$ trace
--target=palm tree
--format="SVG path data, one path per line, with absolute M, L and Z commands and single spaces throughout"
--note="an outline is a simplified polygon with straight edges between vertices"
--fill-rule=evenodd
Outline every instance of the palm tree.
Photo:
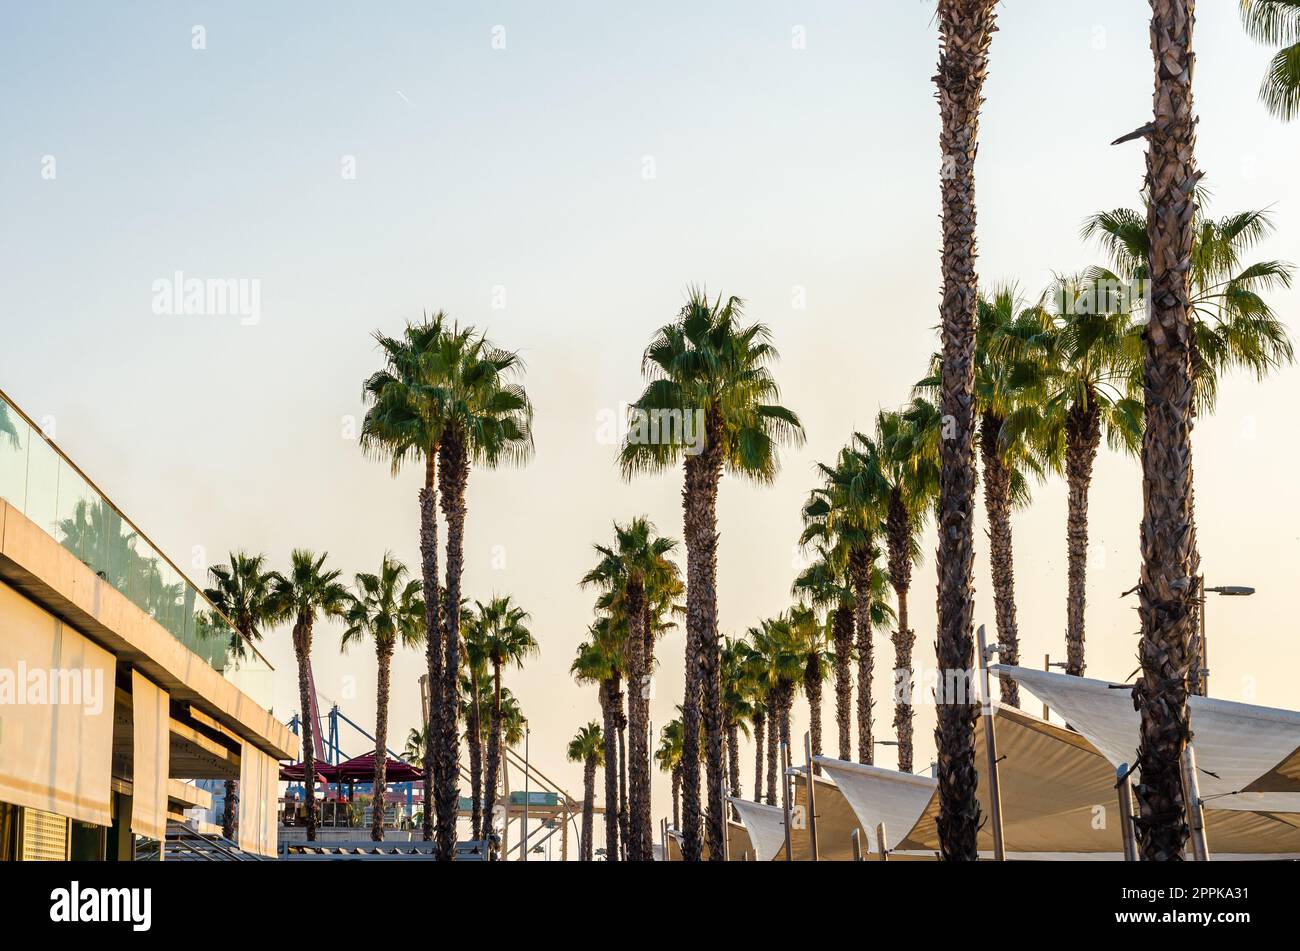
M 289 572 L 275 575 L 271 598 L 273 618 L 278 622 L 291 622 L 293 645 L 297 662 L 302 728 L 301 740 L 306 792 L 306 836 L 309 841 L 315 841 L 317 820 L 315 793 L 314 733 L 316 726 L 313 716 L 309 669 L 313 629 L 318 616 L 341 617 L 349 606 L 350 596 L 345 586 L 338 581 L 340 571 L 324 569 L 327 553 L 316 556 L 308 550 L 294 549 L 291 553 Z
M 582 762 L 584 770 L 584 791 L 580 861 L 593 861 L 594 803 L 594 793 L 596 769 L 604 760 L 604 743 L 600 725 L 592 720 L 577 732 L 567 747 L 567 757 L 570 762 Z
M 472 464 L 492 468 L 504 463 L 524 463 L 532 454 L 532 406 L 523 387 L 515 381 L 523 367 L 518 354 L 500 349 L 472 328 L 451 327 L 439 339 L 437 360 L 441 363 L 441 405 L 446 418 L 438 448 L 439 500 L 447 527 L 443 611 L 443 709 L 438 758 L 438 858 L 446 862 L 453 858 L 458 797 L 458 714 L 461 581 L 463 566 L 466 489 Z M 495 752 L 489 748 L 489 772 Z
M 403 751 L 402 759 L 409 764 L 418 768 L 422 767 L 424 754 L 427 747 L 426 729 L 412 727 L 409 731 Z
M 446 315 L 440 311 L 416 324 L 408 323 L 401 337 L 393 338 L 377 332 L 374 336 L 385 359 L 385 367 L 366 380 L 362 393 L 370 405 L 363 420 L 360 443 L 366 454 L 389 459 L 394 477 L 406 461 L 423 462 L 424 480 L 419 492 L 421 573 L 425 596 L 426 658 L 429 689 L 428 718 L 424 734 L 430 746 L 422 757 L 424 776 L 423 836 L 425 841 L 433 839 L 435 791 L 441 785 L 435 746 L 442 733 L 443 656 L 436 514 L 438 451 L 447 420 L 445 373 L 442 346 L 448 332 Z
M 679 716 L 665 725 L 661 731 L 660 744 L 655 754 L 655 758 L 661 770 L 670 774 L 672 786 L 673 828 L 680 829 L 681 760 L 683 753 L 684 737 L 682 721 Z
M 1007 665 L 1020 664 L 1016 606 L 1011 511 L 1030 502 L 1028 475 L 1042 480 L 1057 460 L 1044 457 L 1037 439 L 1040 427 L 1038 405 L 1024 397 L 1014 356 L 1015 347 L 1003 345 L 1003 334 L 1014 325 L 1024 308 L 1013 286 L 999 286 L 988 295 L 981 294 L 977 300 L 974 392 L 980 454 L 984 472 L 984 499 L 990 542 L 990 564 L 1000 658 Z M 932 357 L 930 374 L 916 385 L 916 393 L 933 398 L 941 392 L 941 354 Z M 1019 708 L 1018 682 L 1005 673 L 1000 678 L 1001 702 Z
M 978 126 L 990 45 L 995 26 L 995 0 L 939 0 L 937 11 L 940 39 L 940 58 L 935 78 L 941 115 L 942 281 L 942 351 L 940 411 L 950 430 L 940 444 L 941 468 L 938 510 L 938 667 L 942 670 L 972 669 L 973 559 L 973 525 L 975 486 L 973 383 L 977 284 L 976 259 L 975 161 L 978 149 Z M 949 859 L 975 859 L 979 815 L 974 764 L 973 707 L 968 704 L 939 703 L 936 736 L 939 758 L 940 813 L 938 824 L 942 855 Z M 905 609 L 899 602 L 900 628 L 906 628 Z M 910 770 L 910 722 L 908 718 L 908 766 Z M 904 741 L 899 735 L 901 761 Z
M 793 631 L 789 613 L 775 618 L 764 619 L 755 627 L 751 627 L 747 633 L 754 652 L 751 658 L 751 669 L 765 689 L 771 726 L 767 754 L 767 783 L 769 804 L 775 804 L 775 792 L 777 784 L 777 751 L 780 744 L 791 750 L 790 725 L 790 714 L 796 689 L 804 674 L 805 656 Z
M 1188 276 L 1191 270 L 1196 212 L 1195 121 L 1192 91 L 1194 57 L 1191 46 L 1193 18 L 1190 0 L 1152 0 L 1151 39 L 1155 65 L 1154 114 L 1147 148 L 1148 219 L 1151 288 L 1143 368 L 1145 423 L 1142 440 L 1143 510 L 1140 533 L 1143 560 L 1138 588 L 1141 637 L 1138 650 L 1142 672 L 1132 691 L 1141 722 L 1137 765 L 1141 779 L 1135 790 L 1140 812 L 1136 825 L 1143 860 L 1179 861 L 1187 838 L 1180 759 L 1190 736 L 1188 710 L 1188 672 L 1194 661 L 1194 601 L 1198 594 L 1193 580 L 1191 430 L 1194 409 L 1193 346 L 1195 334 Z
M 852 678 L 851 668 L 855 625 L 853 592 L 848 582 L 848 557 L 843 545 L 835 544 L 828 548 L 823 542 L 815 545 L 816 557 L 797 577 L 792 587 L 792 593 L 797 597 L 806 598 L 815 608 L 827 610 L 834 650 L 834 658 L 838 757 L 843 760 L 851 760 Z M 819 502 L 815 492 L 804 512 L 807 521 L 809 509 Z M 813 526 L 806 526 L 805 537 Z
M 740 776 L 739 743 L 740 734 L 749 735 L 748 723 L 752 713 L 752 696 L 753 690 L 748 663 L 748 646 L 744 641 L 724 636 L 720 656 L 721 699 L 728 770 L 728 795 L 735 797 L 742 797 Z M 733 806 L 730 813 L 738 820 L 738 814 Z
M 463 646 L 462 665 L 469 673 L 463 680 L 466 697 L 462 705 L 462 712 L 467 722 L 466 737 L 470 759 L 471 805 L 471 828 L 476 836 L 483 827 L 483 734 L 481 684 L 489 677 L 489 661 L 488 636 L 483 605 L 476 602 L 476 608 L 463 608 L 461 616 L 461 626 Z
M 664 588 L 679 584 L 676 566 L 667 557 L 676 547 L 675 540 L 654 535 L 654 527 L 646 518 L 636 518 L 626 526 L 614 525 L 615 545 L 609 546 L 595 545 L 599 563 L 582 578 L 582 585 L 598 585 L 605 591 L 596 606 L 625 621 L 629 632 L 624 646 L 628 677 L 629 765 L 628 770 L 629 808 L 627 853 L 630 861 L 651 861 L 653 842 L 650 791 L 649 708 L 650 678 L 649 658 L 654 638 L 654 615 L 657 601 L 662 602 Z
M 1214 411 L 1220 375 L 1239 369 L 1253 373 L 1258 380 L 1293 360 L 1293 348 L 1286 327 L 1263 296 L 1269 291 L 1292 286 L 1292 266 L 1274 259 L 1243 263 L 1248 251 L 1274 231 L 1268 211 L 1246 211 L 1215 220 L 1205 217 L 1198 204 L 1194 218 L 1189 287 L 1189 315 L 1194 331 L 1191 343 L 1194 416 Z M 1089 217 L 1083 228 L 1084 237 L 1099 237 L 1114 270 L 1094 267 L 1089 277 L 1106 287 L 1135 286 L 1141 304 L 1149 285 L 1149 248 L 1145 215 L 1130 209 L 1116 209 Z M 1198 576 L 1200 561 L 1195 529 L 1195 496 L 1193 483 L 1192 573 Z M 1200 693 L 1200 663 L 1192 664 L 1191 690 Z M 1199 657 L 1199 601 L 1191 627 L 1198 632 L 1196 653 Z
M 897 626 L 892 638 L 895 650 L 895 707 L 893 724 L 898 747 L 898 769 L 910 773 L 913 763 L 912 651 L 916 636 L 909 623 L 908 602 L 913 565 L 919 560 L 919 534 L 938 493 L 940 478 L 937 444 L 940 440 L 938 408 L 920 398 L 915 398 L 904 410 L 878 413 L 876 440 L 879 464 L 887 488 L 886 527 L 889 582 L 895 593 Z
M 809 705 L 811 749 L 814 757 L 821 755 L 821 715 L 822 685 L 834 661 L 834 654 L 827 649 L 830 643 L 830 620 L 824 621 L 819 619 L 815 609 L 796 605 L 789 612 L 790 631 L 802 664 L 802 685 Z M 814 764 L 814 771 L 820 776 L 820 767 Z
M 581 643 L 569 671 L 579 683 L 596 684 L 602 713 L 604 748 L 605 845 L 607 861 L 616 861 L 619 853 L 618 794 L 618 725 L 622 710 L 621 685 L 625 629 L 613 623 L 607 617 L 599 620 L 589 628 L 590 639 Z
M 266 569 L 264 556 L 237 551 L 229 554 L 229 565 L 220 564 L 208 568 L 214 584 L 203 593 L 235 628 L 230 639 L 233 654 L 237 657 L 245 656 L 246 646 L 263 639 L 263 628 L 274 622 L 276 609 L 272 599 L 277 573 Z M 234 840 L 237 811 L 237 780 L 227 778 L 226 782 L 221 835 L 230 840 Z
M 1271 62 L 1260 89 L 1260 98 L 1272 113 L 1287 121 L 1300 115 L 1300 0 L 1241 0 L 1241 14 L 1249 34 L 1259 42 L 1282 46 Z
M 1010 414 L 1001 429 L 1001 437 L 1008 442 L 1026 437 L 1035 440 L 1049 465 L 1058 466 L 1063 459 L 1068 488 L 1067 529 L 1067 673 L 1081 677 L 1085 670 L 1085 623 L 1089 493 L 1095 460 L 1103 437 L 1112 448 L 1136 453 L 1141 434 L 1142 406 L 1135 394 L 1140 338 L 1125 301 L 1105 292 L 1102 284 L 1087 277 L 1060 276 L 1038 302 L 1000 332 L 997 346 L 1006 359 L 1015 360 L 1009 385 L 1019 389 L 1022 401 L 1037 408 L 1030 414 Z
M 642 370 L 651 381 L 632 408 L 633 426 L 621 451 L 621 468 L 626 477 L 642 471 L 661 471 L 682 461 L 684 469 L 683 509 L 687 560 L 687 612 L 686 687 L 684 697 L 683 858 L 691 862 L 701 858 L 699 766 L 695 748 L 702 723 L 706 746 L 708 818 L 706 836 L 711 860 L 723 860 L 725 827 L 722 809 L 723 758 L 716 589 L 717 529 L 716 500 L 723 470 L 762 484 L 771 483 L 778 468 L 778 446 L 802 440 L 802 426 L 795 414 L 775 402 L 780 393 L 769 368 L 777 355 L 764 324 L 743 325 L 743 302 L 735 297 L 710 301 L 704 291 L 692 289 L 676 320 L 660 329 L 643 355 Z
M 422 624 L 425 608 L 420 580 L 407 578 L 407 568 L 386 552 L 377 573 L 356 573 L 355 578 L 355 593 L 344 615 L 347 625 L 342 637 L 341 647 L 345 650 L 353 643 L 368 639 L 374 643 L 378 665 L 376 701 L 375 758 L 371 838 L 377 842 L 384 839 L 384 806 L 386 791 L 387 736 L 391 662 L 396 646 L 416 646 L 423 638 Z
M 478 612 L 483 624 L 483 644 L 491 669 L 494 699 L 491 716 L 490 739 L 487 750 L 487 766 L 484 790 L 483 823 L 480 834 L 481 839 L 489 838 L 491 816 L 495 802 L 503 730 L 502 703 L 502 670 L 507 666 L 523 667 L 525 660 L 539 652 L 539 646 L 526 625 L 530 615 L 512 602 L 511 596 L 493 597 L 487 605 L 479 605 Z

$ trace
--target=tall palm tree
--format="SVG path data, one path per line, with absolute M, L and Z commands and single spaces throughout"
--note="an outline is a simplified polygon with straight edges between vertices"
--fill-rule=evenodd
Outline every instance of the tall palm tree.
M 482 839 L 489 839 L 491 816 L 495 802 L 502 738 L 502 671 L 507 666 L 522 668 L 526 659 L 539 653 L 539 646 L 526 625 L 530 618 L 527 612 L 513 603 L 511 596 L 493 597 L 486 605 L 480 605 L 478 609 L 484 630 L 484 646 L 491 669 L 494 699 L 491 716 L 490 739 L 487 749 L 487 765 L 484 792 L 483 823 L 480 833 Z
M 423 463 L 423 480 L 418 496 L 420 526 L 421 576 L 425 597 L 426 661 L 429 689 L 428 718 L 423 734 L 430 745 L 423 756 L 424 784 L 423 837 L 427 842 L 433 838 L 436 794 L 440 777 L 435 747 L 442 732 L 444 680 L 440 585 L 438 576 L 437 463 L 439 448 L 447 422 L 446 365 L 441 347 L 448 334 L 448 317 L 441 311 L 416 323 L 408 323 L 400 338 L 374 333 L 386 365 L 363 383 L 363 395 L 369 405 L 362 423 L 360 447 L 370 456 L 388 458 L 395 477 L 406 462 Z
M 1206 217 L 1198 205 L 1194 217 L 1189 288 L 1189 316 L 1194 330 L 1191 342 L 1194 416 L 1214 411 L 1220 376 L 1232 370 L 1246 370 L 1260 380 L 1279 367 L 1291 363 L 1294 355 L 1288 330 L 1264 296 L 1270 291 L 1292 286 L 1293 268 L 1278 260 L 1244 261 L 1248 251 L 1274 231 L 1271 217 L 1263 210 L 1241 212 L 1216 220 Z M 1146 306 L 1145 296 L 1149 289 L 1149 246 L 1145 215 L 1133 209 L 1116 209 L 1089 217 L 1083 228 L 1084 237 L 1099 237 L 1113 269 L 1093 268 L 1090 277 L 1107 288 L 1128 284 L 1136 289 L 1139 304 Z M 1198 576 L 1200 561 L 1195 529 L 1195 497 L 1193 481 L 1192 573 Z M 1200 663 L 1192 664 L 1191 690 L 1200 693 Z M 1199 656 L 1199 603 L 1195 604 L 1192 627 L 1198 633 L 1195 653 Z
M 1287 121 L 1300 115 L 1300 0 L 1241 0 L 1241 13 L 1248 33 L 1259 42 L 1282 46 L 1271 62 L 1260 89 L 1260 98 L 1272 113 Z
M 1103 437 L 1112 448 L 1135 453 L 1141 437 L 1142 403 L 1135 396 L 1141 341 L 1127 302 L 1106 292 L 1101 282 L 1085 276 L 1061 276 L 1034 306 L 1000 331 L 998 347 L 1015 364 L 1009 385 L 1020 389 L 1020 398 L 1035 408 L 1033 415 L 1012 413 L 1003 425 L 1000 437 L 1008 441 L 1029 437 L 1036 441 L 1049 465 L 1064 465 L 1068 489 L 1067 522 L 1067 583 L 1066 672 L 1081 677 L 1085 670 L 1085 624 L 1089 494 L 1096 457 Z
M 754 675 L 765 687 L 769 712 L 770 734 L 768 744 L 767 769 L 768 804 L 774 804 L 778 770 L 777 755 L 779 745 L 783 744 L 793 757 L 790 732 L 790 715 L 796 690 L 804 674 L 805 656 L 797 640 L 788 613 L 777 617 L 761 620 L 758 626 L 750 628 L 747 634 L 753 649 L 752 662 Z
M 1002 343 L 1004 332 L 1013 327 L 1025 307 L 1013 287 L 1005 284 L 979 296 L 977 303 L 974 392 L 980 457 L 984 472 L 984 500 L 990 543 L 989 555 L 1000 658 L 1007 665 L 1020 664 L 1016 603 L 1011 512 L 1030 502 L 1029 476 L 1042 480 L 1057 460 L 1045 457 L 1037 438 L 1039 430 L 1039 409 L 1035 401 L 1025 398 L 1014 358 L 1015 348 Z M 941 387 L 941 354 L 932 357 L 930 374 L 916 385 L 916 393 L 935 398 Z M 1004 673 L 1000 677 L 1001 702 L 1013 706 L 1020 706 L 1018 683 Z
M 211 566 L 208 570 L 214 584 L 203 593 L 235 628 L 231 638 L 232 653 L 237 657 L 245 656 L 246 646 L 263 639 L 263 628 L 275 621 L 275 607 L 273 600 L 276 572 L 266 569 L 265 556 L 236 551 L 229 554 L 229 565 L 222 564 Z M 226 779 L 221 835 L 230 840 L 234 840 L 237 811 L 237 780 Z
M 709 299 L 704 291 L 692 289 L 676 320 L 660 329 L 643 355 L 642 368 L 650 382 L 632 408 L 633 425 L 620 454 L 623 475 L 667 469 L 681 460 L 684 470 L 683 508 L 687 563 L 686 689 L 684 697 L 683 858 L 697 862 L 702 855 L 699 827 L 701 803 L 696 747 L 699 726 L 703 725 L 706 747 L 708 820 L 705 839 L 712 860 L 723 860 L 725 828 L 722 807 L 723 760 L 716 583 L 718 486 L 724 470 L 762 484 L 770 483 L 778 469 L 778 446 L 802 440 L 802 426 L 796 414 L 775 402 L 780 393 L 769 367 L 778 358 L 767 327 L 760 323 L 744 325 L 743 302 L 737 297 Z
M 604 742 L 600 725 L 595 721 L 591 721 L 577 732 L 568 745 L 566 754 L 569 761 L 582 763 L 584 771 L 584 789 L 580 861 L 593 861 L 594 795 L 596 768 L 602 764 L 604 755 Z
M 392 656 L 397 646 L 417 646 L 424 637 L 423 623 L 425 608 L 419 579 L 407 579 L 407 567 L 385 552 L 378 573 L 356 573 L 354 594 L 344 616 L 347 624 L 341 643 L 344 651 L 353 643 L 368 639 L 374 643 L 378 665 L 376 701 L 375 758 L 371 839 L 381 842 L 384 837 L 384 803 L 387 790 L 386 780 L 388 713 Z
M 748 645 L 742 640 L 724 636 L 720 656 L 720 672 L 722 715 L 726 742 L 728 795 L 735 797 L 742 797 L 739 741 L 741 733 L 749 735 L 748 723 L 752 714 L 752 698 L 753 689 L 748 662 Z M 730 811 L 735 819 L 739 819 L 734 805 Z
M 614 524 L 615 544 L 610 546 L 595 545 L 599 563 L 582 578 L 582 585 L 596 585 L 604 589 L 596 607 L 626 621 L 628 632 L 624 650 L 628 677 L 629 764 L 628 769 L 629 805 L 627 853 L 630 861 L 651 861 L 653 842 L 650 791 L 649 708 L 652 645 L 655 633 L 657 607 L 662 604 L 666 590 L 679 586 L 677 567 L 667 558 L 677 545 L 675 540 L 654 535 L 654 527 L 646 518 L 636 518 L 625 526 Z
M 942 215 L 942 353 L 940 411 L 952 430 L 940 443 L 941 467 L 938 513 L 938 667 L 942 670 L 971 670 L 973 653 L 973 528 L 975 481 L 973 390 L 977 285 L 976 256 L 975 162 L 978 149 L 978 131 L 990 42 L 995 29 L 996 0 L 939 0 L 937 11 L 940 39 L 940 59 L 935 77 L 941 116 L 940 144 L 944 163 L 941 179 Z M 942 855 L 948 859 L 975 859 L 979 818 L 974 761 L 974 707 L 968 703 L 939 703 L 935 740 L 939 758 L 940 812 L 938 826 Z M 905 625 L 900 601 L 900 627 Z
M 621 686 L 625 627 L 613 623 L 606 617 L 600 619 L 589 628 L 589 639 L 580 644 L 570 672 L 579 683 L 596 684 L 602 713 L 604 750 L 605 843 L 607 861 L 616 861 L 619 855 L 618 790 L 618 725 L 622 710 Z
M 892 638 L 895 650 L 894 684 L 895 698 L 893 723 L 898 749 L 899 771 L 910 772 L 913 766 L 913 706 L 911 699 L 913 668 L 912 657 L 915 635 L 909 624 L 908 601 L 913 567 L 920 557 L 919 534 L 937 496 L 940 482 L 940 469 L 936 444 L 940 441 L 938 408 L 920 398 L 915 398 L 904 410 L 878 413 L 876 430 L 877 457 L 887 487 L 886 528 L 888 575 L 895 595 L 897 626 Z
M 1132 690 L 1141 723 L 1137 765 L 1141 779 L 1135 790 L 1140 810 L 1136 825 L 1143 860 L 1179 861 L 1187 838 L 1180 756 L 1191 737 L 1187 703 L 1189 669 L 1195 661 L 1192 620 L 1197 592 L 1192 575 L 1191 430 L 1194 406 L 1193 356 L 1194 327 L 1189 282 L 1196 215 L 1195 117 L 1193 103 L 1192 0 L 1152 0 L 1151 38 L 1155 66 L 1154 111 L 1147 151 L 1148 218 L 1151 288 L 1143 367 L 1145 426 L 1142 439 L 1143 507 L 1140 535 L 1143 558 L 1138 589 L 1141 633 L 1138 652 L 1142 671 Z
M 839 759 L 846 760 L 852 759 L 852 672 L 851 668 L 854 643 L 854 595 L 848 580 L 848 558 L 844 545 L 818 543 L 815 547 L 816 557 L 796 578 L 791 590 L 795 596 L 807 599 L 816 609 L 827 609 L 834 654 L 836 717 Z M 815 493 L 810 505 L 805 507 L 804 514 L 808 519 L 808 509 L 818 501 Z
M 670 721 L 662 728 L 659 747 L 654 754 L 661 770 L 670 774 L 672 787 L 672 816 L 673 828 L 680 829 L 681 760 L 683 753 L 684 736 L 682 722 L 680 717 Z
M 289 572 L 276 575 L 273 582 L 272 613 L 275 621 L 292 623 L 292 639 L 298 669 L 299 695 L 303 733 L 301 740 L 306 792 L 306 837 L 310 842 L 316 839 L 317 813 L 315 795 L 314 722 L 309 673 L 310 657 L 314 625 L 318 617 L 341 617 L 349 606 L 350 596 L 345 586 L 339 582 L 340 571 L 325 568 L 326 552 L 318 557 L 308 550 L 294 549 L 291 553 Z
M 767 691 L 764 685 L 753 678 L 754 672 L 750 671 L 752 693 L 751 708 L 751 718 L 755 750 L 755 779 L 753 799 L 757 802 L 764 802 L 765 750 L 765 742 L 775 746 L 775 729 L 768 730 L 770 719 L 767 706 Z M 753 657 L 752 652 L 747 655 L 747 665 L 752 663 Z

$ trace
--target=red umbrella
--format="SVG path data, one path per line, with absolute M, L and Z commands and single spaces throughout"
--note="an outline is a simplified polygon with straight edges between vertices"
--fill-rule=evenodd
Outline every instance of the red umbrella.
M 333 782 L 373 782 L 375 769 L 375 754 L 371 752 L 350 759 L 333 767 Z M 423 771 L 410 764 L 392 757 L 386 757 L 386 781 L 390 783 L 412 782 L 423 780 Z

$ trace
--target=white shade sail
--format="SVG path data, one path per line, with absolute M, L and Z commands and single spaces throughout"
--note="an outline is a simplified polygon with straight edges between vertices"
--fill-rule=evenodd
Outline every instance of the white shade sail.
M 728 797 L 728 801 L 735 806 L 744 827 L 749 837 L 757 861 L 772 861 L 784 847 L 784 839 L 785 835 L 783 811 L 781 807 L 768 805 L 734 797 Z
M 1300 789 L 1276 771 L 1300 746 L 1300 713 L 1192 695 L 1189 705 L 1201 794 L 1207 808 L 1300 811 Z M 1131 686 L 1012 666 L 996 665 L 990 669 L 1011 676 L 1070 724 L 1114 765 L 1136 763 L 1140 718 L 1131 698 Z M 1267 793 L 1264 797 L 1247 793 Z
M 892 850 L 902 841 L 924 813 L 937 789 L 937 781 L 929 777 L 818 756 L 815 761 L 821 766 L 854 810 L 866 836 L 865 848 L 874 853 L 880 853 L 876 838 L 876 827 L 883 821 L 886 835 L 885 849 Z

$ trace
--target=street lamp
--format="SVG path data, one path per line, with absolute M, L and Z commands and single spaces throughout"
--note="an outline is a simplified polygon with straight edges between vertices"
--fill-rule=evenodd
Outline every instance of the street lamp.
M 1197 671 L 1197 693 L 1202 696 L 1208 696 L 1208 681 L 1209 677 L 1205 595 L 1211 593 L 1229 597 L 1244 597 L 1254 595 L 1256 588 L 1248 586 L 1232 585 L 1206 587 L 1202 575 L 1198 580 L 1201 591 L 1199 646 L 1199 663 Z

